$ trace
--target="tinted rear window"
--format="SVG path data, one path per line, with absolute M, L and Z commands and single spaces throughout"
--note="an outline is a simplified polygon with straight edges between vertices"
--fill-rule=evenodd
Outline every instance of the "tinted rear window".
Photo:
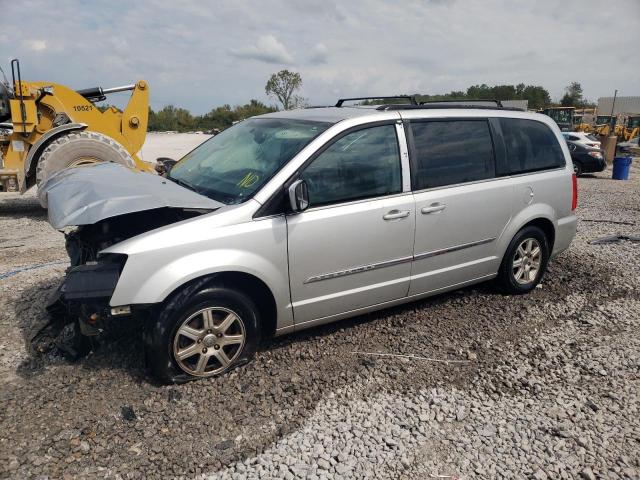
M 550 128 L 542 122 L 524 119 L 501 118 L 500 123 L 505 143 L 507 159 L 511 173 L 521 173 L 556 168 L 565 166 L 565 159 L 558 141 Z
M 414 176 L 414 188 L 418 190 L 491 178 L 495 176 L 495 168 L 493 146 L 488 124 L 486 120 L 453 120 L 449 121 L 437 121 L 411 122 L 410 127 L 413 138 L 413 148 L 417 170 Z

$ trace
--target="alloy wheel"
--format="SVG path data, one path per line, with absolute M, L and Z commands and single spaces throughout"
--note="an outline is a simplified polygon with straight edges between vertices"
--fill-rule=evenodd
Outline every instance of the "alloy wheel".
M 535 238 L 528 238 L 520 243 L 515 253 L 512 265 L 512 270 L 515 281 L 521 285 L 526 285 L 535 281 L 542 264 L 542 252 L 540 244 Z
M 173 355 L 176 362 L 181 369 L 190 375 L 205 377 L 215 375 L 222 372 L 237 359 L 243 349 L 246 338 L 245 326 L 239 315 L 225 307 L 210 307 L 197 311 L 182 322 L 175 335 L 173 345 Z

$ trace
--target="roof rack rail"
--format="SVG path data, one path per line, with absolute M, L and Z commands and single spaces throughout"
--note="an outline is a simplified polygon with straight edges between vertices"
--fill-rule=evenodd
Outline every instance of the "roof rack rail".
M 343 98 L 339 99 L 335 105 L 335 107 L 342 107 L 344 102 L 347 101 L 370 100 L 376 100 L 399 99 L 407 99 L 410 101 L 409 105 L 419 105 L 415 97 L 416 96 L 404 95 L 399 95 L 395 96 L 381 96 L 361 97 Z
M 425 109 L 468 109 L 491 110 L 519 111 L 523 111 L 521 108 L 496 106 L 460 104 L 450 104 L 437 103 L 435 104 L 420 104 L 416 105 L 402 104 L 392 104 L 382 105 L 377 108 L 377 110 L 402 110 Z
M 494 103 L 498 107 L 503 107 L 501 101 L 496 99 L 446 99 L 442 100 L 432 100 L 419 102 L 420 105 L 426 105 L 442 103 L 445 104 L 473 105 L 477 103 Z

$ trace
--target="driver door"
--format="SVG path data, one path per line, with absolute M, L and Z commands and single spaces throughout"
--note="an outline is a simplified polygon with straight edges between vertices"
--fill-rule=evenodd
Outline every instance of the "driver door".
M 410 191 L 403 191 L 403 169 L 401 164 L 396 126 L 391 123 L 346 132 L 326 147 L 305 166 L 299 177 L 307 183 L 310 206 L 305 211 L 287 216 L 289 264 L 291 297 L 296 324 L 325 319 L 329 321 L 333 316 L 404 297 L 408 293 L 415 224 L 414 200 Z

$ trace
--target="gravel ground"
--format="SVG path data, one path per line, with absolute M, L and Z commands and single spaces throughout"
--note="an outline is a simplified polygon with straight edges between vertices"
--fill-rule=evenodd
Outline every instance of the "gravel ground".
M 640 244 L 628 241 L 605 245 L 590 245 L 589 240 L 610 234 L 640 234 L 639 174 L 636 167 L 629 182 L 609 181 L 610 171 L 580 179 L 579 234 L 570 249 L 553 262 L 542 286 L 527 296 L 506 297 L 483 285 L 265 342 L 253 363 L 222 378 L 169 387 L 157 386 L 145 375 L 139 337 L 126 336 L 73 365 L 54 355 L 35 359 L 26 352 L 25 343 L 43 317 L 43 302 L 61 279 L 66 265 L 62 236 L 51 230 L 33 197 L 0 196 L 0 476 L 8 478 L 383 478 L 640 478 Z M 408 357 L 370 355 L 356 352 L 403 354 Z

